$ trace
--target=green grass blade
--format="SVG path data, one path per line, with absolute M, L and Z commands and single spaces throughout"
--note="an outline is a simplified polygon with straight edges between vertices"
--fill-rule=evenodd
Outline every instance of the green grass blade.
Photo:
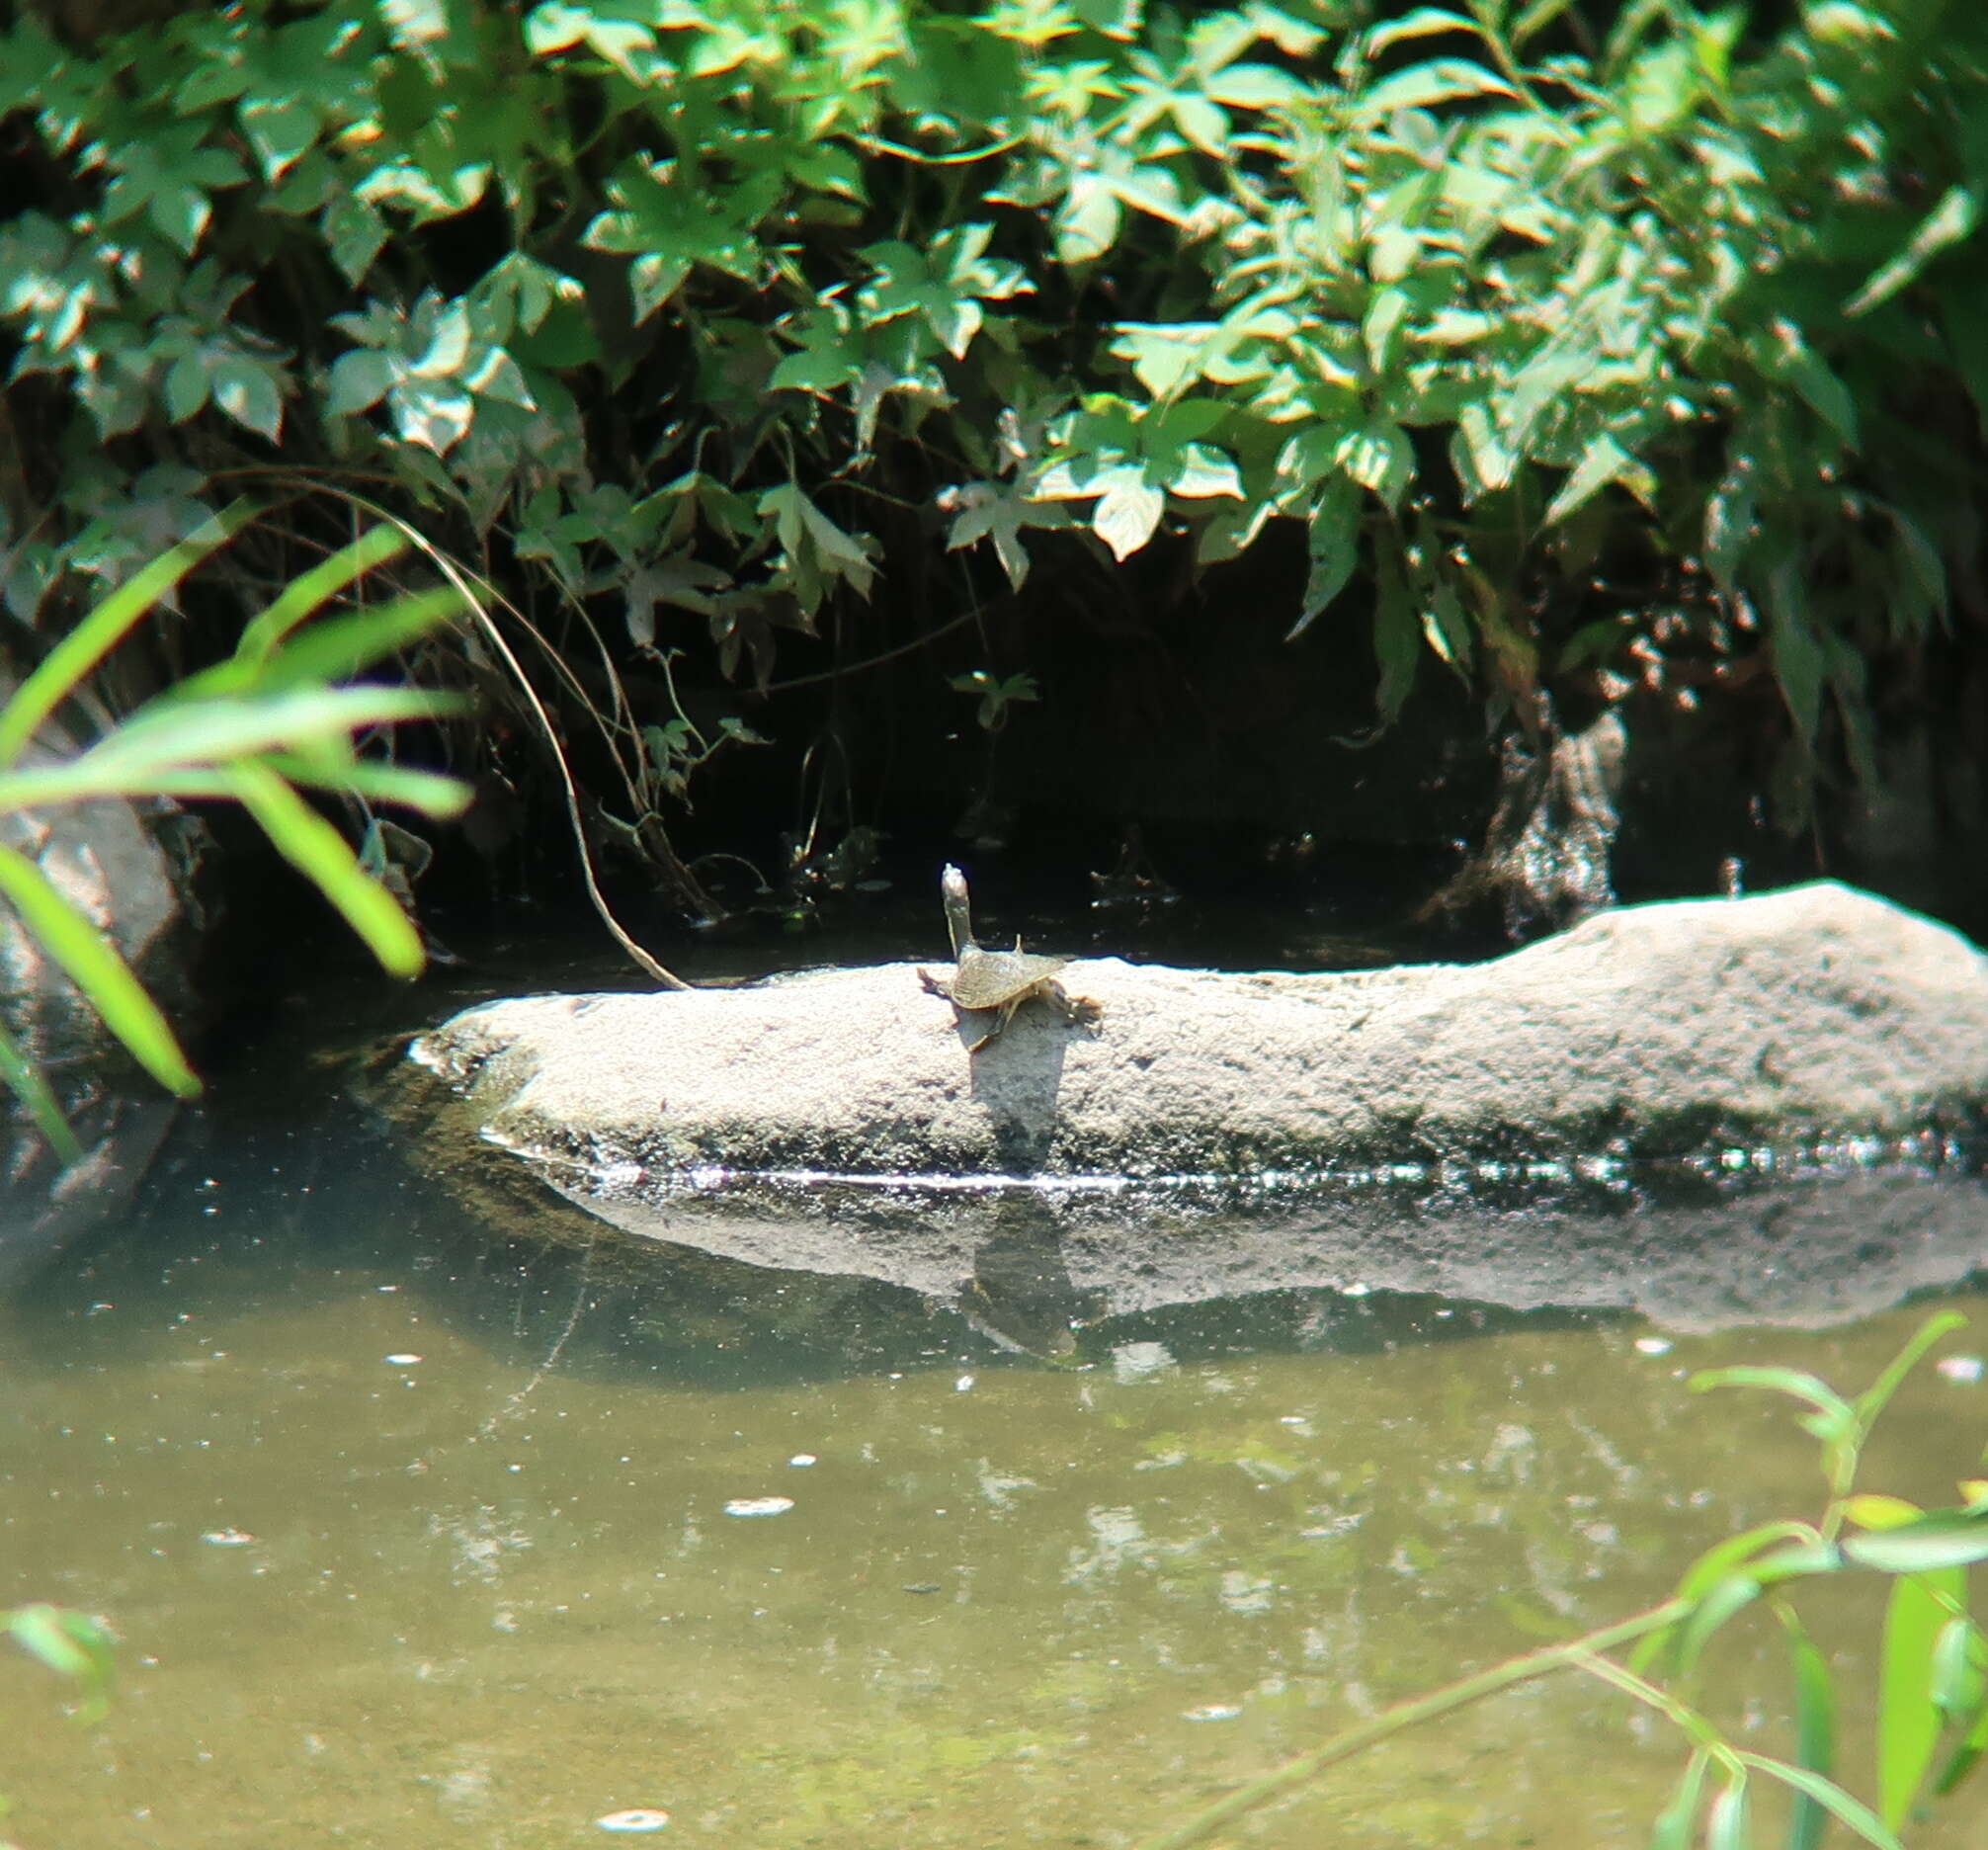
M 1692 1392 L 1702 1392 L 1725 1387 L 1751 1387 L 1777 1391 L 1807 1402 L 1833 1421 L 1850 1422 L 1854 1417 L 1852 1406 L 1816 1377 L 1804 1372 L 1775 1367 L 1738 1366 L 1696 1372 L 1687 1384 Z
M 1928 1512 L 1916 1520 L 1890 1529 L 1868 1531 L 1848 1537 L 1842 1545 L 1844 1555 L 1860 1564 L 1897 1575 L 1957 1567 L 1988 1558 L 1988 1511 L 1944 1510 Z
M 12 904 L 37 940 L 90 1001 L 113 1034 L 163 1087 L 181 1096 L 195 1096 L 201 1089 L 164 1016 L 106 936 L 59 893 L 30 859 L 0 844 L 0 896 Z
M 197 532 L 151 561 L 94 607 L 74 629 L 55 645 L 0 711 L 0 764 L 12 763 L 50 714 L 123 638 L 158 598 L 235 533 L 254 513 L 252 505 L 239 499 L 205 523 Z
M 1707 1750 L 1699 1748 L 1692 1754 L 1671 1802 L 1655 1822 L 1650 1840 L 1650 1850 L 1689 1850 L 1710 1757 Z
M 314 883 L 390 973 L 410 977 L 422 971 L 425 956 L 419 935 L 401 907 L 382 885 L 366 874 L 345 837 L 269 767 L 246 761 L 229 768 L 233 792 L 283 856 Z
M 458 593 L 447 586 L 401 597 L 374 608 L 322 621 L 289 643 L 266 663 L 259 685 L 271 689 L 344 681 L 445 625 L 465 608 Z
M 463 704 L 450 696 L 420 689 L 362 685 L 335 689 L 297 689 L 266 694 L 227 696 L 180 706 L 151 704 L 72 763 L 99 776 L 108 767 L 138 780 L 172 767 L 223 763 L 273 750 L 296 750 L 317 743 L 348 740 L 356 730 L 459 713 Z
M 1704 1850 L 1747 1850 L 1748 1842 L 1747 1781 L 1742 1773 L 1735 1773 L 1715 1797 L 1705 1812 Z
M 1830 1780 L 1814 1772 L 1751 1752 L 1736 1749 L 1734 1757 L 1745 1766 L 1773 1778 L 1813 1801 L 1877 1850 L 1905 1850 L 1895 1832 L 1864 1804 Z
M 325 618 L 282 647 L 251 659 L 240 655 L 176 685 L 154 705 L 162 708 L 224 696 L 242 696 L 345 680 L 444 625 L 463 607 L 459 594 L 446 586 L 389 601 L 374 608 Z
M 245 628 L 233 659 L 254 666 L 273 653 L 290 632 L 333 598 L 363 576 L 404 550 L 409 541 L 392 527 L 376 527 L 289 583 L 273 603 Z
M 1888 1601 L 1883 1631 L 1876 1739 L 1878 1811 L 1887 1827 L 1895 1830 L 1904 1820 L 1930 1765 L 1941 1728 L 1941 1718 L 1932 1698 L 1934 1649 L 1949 1615 L 1965 1598 L 1964 1570 L 1956 1565 L 1896 1578 Z
M 1681 1678 L 1691 1676 L 1705 1644 L 1715 1633 L 1760 1595 L 1759 1581 L 1741 1572 L 1718 1582 L 1698 1603 L 1696 1609 L 1676 1634 L 1675 1674 Z
M 1955 1311 L 1937 1313 L 1928 1319 L 1880 1374 L 1874 1383 L 1853 1403 L 1859 1419 L 1867 1426 L 1882 1410 L 1903 1381 L 1930 1349 L 1950 1332 L 1966 1326 L 1967 1319 Z
M 1984 1703 L 1979 1712 L 1973 1717 L 1938 1774 L 1933 1789 L 1937 1796 L 1946 1797 L 1965 1781 L 1988 1754 L 1988 1703 Z
M 12 1090 L 49 1144 L 67 1166 L 80 1160 L 82 1149 L 41 1070 L 4 1030 L 0 1030 L 0 1082 Z
M 81 1717 L 90 1723 L 102 1718 L 116 1671 L 113 1644 L 109 1632 L 92 1616 L 39 1602 L 0 1615 L 0 1621 L 22 1648 L 51 1670 L 82 1683 L 85 1694 Z
M 336 770 L 309 757 L 282 753 L 266 754 L 262 761 L 293 785 L 334 791 L 350 791 L 373 801 L 396 805 L 433 817 L 455 816 L 468 807 L 474 797 L 473 787 L 454 777 L 362 759 L 353 761 Z
M 1778 1604 L 1778 1613 L 1787 1637 L 1795 1702 L 1796 1764 L 1802 1769 L 1828 1779 L 1835 1767 L 1836 1707 L 1827 1662 L 1792 1610 L 1784 1604 Z M 1787 1850 L 1819 1850 L 1827 1823 L 1828 1811 L 1819 1800 L 1798 1788 L 1790 1811 L 1786 1838 Z

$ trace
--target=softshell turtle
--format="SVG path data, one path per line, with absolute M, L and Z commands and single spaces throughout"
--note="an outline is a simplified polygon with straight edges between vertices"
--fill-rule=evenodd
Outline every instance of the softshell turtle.
M 1047 1002 L 1070 1021 L 1090 1024 L 1102 1018 L 1103 1008 L 1092 999 L 1068 995 L 1054 977 L 1072 959 L 1025 953 L 1019 936 L 1013 951 L 991 950 L 979 946 L 972 935 L 967 883 L 959 868 L 948 865 L 942 873 L 942 894 L 956 967 L 950 979 L 941 979 L 922 967 L 918 973 L 926 990 L 948 998 L 958 1012 L 993 1012 L 994 1022 L 966 1051 L 975 1052 L 999 1036 L 1022 1003 L 1034 997 Z

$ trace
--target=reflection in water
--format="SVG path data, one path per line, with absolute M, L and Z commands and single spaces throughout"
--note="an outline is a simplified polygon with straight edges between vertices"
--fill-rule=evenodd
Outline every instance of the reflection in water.
M 700 1255 L 481 1243 L 353 1132 L 322 1126 L 172 1171 L 146 1219 L 52 1267 L 0 1317 L 6 1407 L 3 1601 L 46 1597 L 108 1614 L 122 1635 L 123 1689 L 108 1723 L 88 1732 L 54 1719 L 52 1681 L 25 1661 L 0 1683 L 10 1828 L 23 1844 L 259 1850 L 277 1840 L 537 1849 L 668 1814 L 668 1839 L 848 1846 L 1128 1841 L 1392 1699 L 1661 1597 L 1696 1551 L 1741 1526 L 1817 1505 L 1813 1447 L 1775 1406 L 1689 1394 L 1684 1376 L 1705 1363 L 1776 1359 L 1860 1386 L 1920 1317 L 1914 1309 L 1826 1333 L 1650 1339 L 1623 1318 L 1520 1317 L 1428 1299 L 1300 1291 L 1101 1319 L 1026 1228 L 980 1249 L 974 1272 L 995 1311 L 964 1315 L 872 1280 L 769 1273 Z M 1641 1844 L 1682 1754 L 1593 1690 L 1566 1680 L 1523 1692 L 1346 1769 L 1264 1830 L 1266 1844 L 1531 1843 L 1548 1850 Z M 1988 1423 L 1988 1388 L 1962 1368 L 1913 1382 L 1876 1464 L 1884 1487 L 1937 1499 L 1972 1465 Z M 1715 1686 L 1761 1699 L 1749 1739 L 1781 1746 L 1780 1670 L 1763 1630 Z

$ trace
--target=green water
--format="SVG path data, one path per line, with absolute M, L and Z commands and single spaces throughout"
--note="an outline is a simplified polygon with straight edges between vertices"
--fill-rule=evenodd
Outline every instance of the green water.
M 669 1810 L 666 1841 L 831 1845 L 1123 1844 L 1383 1703 L 1660 1598 L 1695 1552 L 1732 1529 L 1817 1504 L 1812 1447 L 1771 1403 L 1688 1394 L 1683 1373 L 1712 1361 L 1781 1359 L 1856 1385 L 1918 1323 L 1923 1305 L 1832 1334 L 1698 1337 L 1651 1355 L 1630 1323 L 1532 1325 L 1376 1312 L 1357 1352 L 1222 1350 L 1220 1312 L 1203 1323 L 1206 1355 L 1181 1360 L 1136 1332 L 1092 1332 L 1098 1360 L 1068 1370 L 949 1351 L 935 1322 L 925 1362 L 854 1376 L 701 1385 L 601 1262 L 493 1256 L 373 1226 L 325 1235 L 261 1206 L 231 1212 L 190 1173 L 180 1212 L 41 1280 L 0 1323 L 6 1391 L 2 1599 L 48 1598 L 108 1615 L 122 1638 L 123 1688 L 108 1721 L 89 1730 L 59 1719 L 55 1679 L 22 1659 L 0 1685 L 0 1776 L 22 1846 L 566 1845 L 615 1841 L 594 1820 L 635 1807 Z M 1682 1756 L 1598 1689 L 1566 1679 L 1522 1692 L 1347 1768 L 1252 1835 L 1274 1845 L 1637 1845 Z M 1874 1467 L 1889 1487 L 1939 1498 L 1988 1438 L 1988 1388 L 1927 1374 L 1907 1390 Z M 1739 1653 L 1717 1672 L 1766 1748 L 1782 1738 L 1771 1660 Z M 1872 1606 L 1860 1599 L 1842 1632 L 1866 1674 Z M 779 1497 L 781 1514 L 728 1516 L 730 1501 Z M 707 1308 L 699 1341 L 727 1342 Z
M 1859 1388 L 1922 1320 L 1930 1301 L 1830 1333 L 1741 1332 L 1674 1341 L 1628 1318 L 1521 1318 L 1437 1303 L 1293 1293 L 1088 1328 L 1062 1366 L 1004 1353 L 956 1314 L 870 1281 L 807 1282 L 689 1255 L 494 1242 L 401 1173 L 362 1113 L 297 1105 L 268 1074 L 245 1074 L 170 1148 L 139 1214 L 51 1261 L 0 1307 L 0 1605 L 44 1598 L 104 1615 L 120 1636 L 120 1692 L 100 1726 L 64 1720 L 65 1685 L 18 1652 L 0 1659 L 0 1834 L 27 1850 L 262 1850 L 285 1843 L 526 1850 L 617 1842 L 596 1820 L 638 1808 L 671 1814 L 656 1842 L 830 1846 L 1128 1845 L 1384 1704 L 1662 1599 L 1697 1551 L 1744 1526 L 1820 1507 L 1814 1447 L 1775 1401 L 1689 1393 L 1684 1376 L 1708 1363 L 1781 1361 Z M 1229 1839 L 1278 1846 L 1641 1846 L 1684 1757 L 1668 1730 L 1595 1685 L 1565 1676 L 1516 1692 L 1354 1762 Z M 1945 1502 L 1988 1441 L 1988 1385 L 1927 1371 L 1910 1383 L 1871 1461 L 1870 1484 Z M 1766 1620 L 1714 1659 L 1702 1700 L 1752 1746 L 1784 1750 L 1784 1680 Z M 1815 1616 L 1846 1683 L 1846 1777 L 1863 1786 L 1878 1603 L 1868 1589 Z M 1978 1798 L 1913 1840 L 1947 1850 L 1978 1842 Z M 1983 1306 L 1956 1295 L 1977 1325 L 1948 1347 L 1988 1349 Z M 728 1503 L 779 1498 L 778 1514 L 727 1514 Z

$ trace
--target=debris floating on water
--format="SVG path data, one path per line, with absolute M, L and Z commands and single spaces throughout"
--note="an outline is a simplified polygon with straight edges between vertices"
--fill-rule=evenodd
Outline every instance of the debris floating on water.
M 788 1460 L 789 1467 L 800 1468 L 810 1467 L 818 1462 L 817 1455 L 809 1453 L 797 1453 Z
M 421 1355 L 404 1352 L 397 1352 L 386 1355 L 382 1360 L 388 1365 L 399 1367 L 415 1366 L 425 1359 Z
M 253 1544 L 257 1539 L 252 1533 L 230 1528 L 207 1532 L 202 1535 L 201 1540 L 210 1546 L 229 1548 L 243 1547 Z
M 1668 1354 L 1674 1346 L 1670 1340 L 1662 1337 L 1648 1336 L 1635 1339 L 1633 1345 L 1638 1353 L 1654 1357 Z
M 775 1515 L 787 1512 L 794 1507 L 793 1499 L 782 1496 L 731 1499 L 724 1506 L 724 1513 L 736 1517 L 754 1517 Z
M 658 1831 L 670 1823 L 670 1814 L 666 1810 L 650 1808 L 635 1808 L 607 1814 L 595 1819 L 596 1828 L 613 1833 L 635 1834 Z
M 1236 1719 L 1242 1712 L 1238 1705 L 1206 1705 L 1183 1712 L 1183 1719 L 1193 1722 L 1212 1722 Z
M 1984 1359 L 1974 1355 L 1954 1355 L 1941 1359 L 1936 1365 L 1937 1372 L 1945 1379 L 1958 1384 L 1969 1385 L 1978 1383 L 1984 1375 Z

